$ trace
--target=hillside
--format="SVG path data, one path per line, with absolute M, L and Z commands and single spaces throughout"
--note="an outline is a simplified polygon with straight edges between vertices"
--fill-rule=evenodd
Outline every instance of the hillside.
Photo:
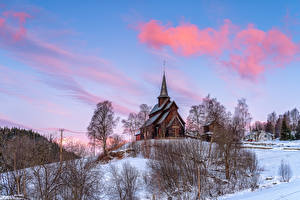
M 206 159 L 209 148 L 209 143 L 191 139 L 165 139 L 142 141 L 125 145 L 109 154 L 112 160 L 98 160 L 102 156 L 65 161 L 61 168 L 59 163 L 34 167 L 26 170 L 31 179 L 28 183 L 27 193 L 29 199 L 39 199 L 38 187 L 43 188 L 43 182 L 38 184 L 34 181 L 37 171 L 43 181 L 45 173 L 51 172 L 50 183 L 54 185 L 64 185 L 61 190 L 49 194 L 52 198 L 63 199 L 64 195 L 72 199 L 78 195 L 76 199 L 124 199 L 130 192 L 136 200 L 168 199 L 169 196 L 175 199 L 197 199 L 200 182 L 201 199 L 247 200 L 253 199 L 264 200 L 286 199 L 295 200 L 299 197 L 300 170 L 299 151 L 294 149 L 300 147 L 300 141 L 287 142 L 275 141 L 267 141 L 260 143 L 255 142 L 246 144 L 240 150 L 239 157 L 235 161 L 239 163 L 239 169 L 234 169 L 234 163 L 231 163 L 231 180 L 226 180 L 221 156 L 209 161 Z M 293 173 L 290 182 L 282 183 L 278 171 L 282 159 L 289 164 Z M 248 168 L 252 163 L 248 161 L 254 156 L 257 160 L 257 168 Z M 199 161 L 204 162 L 206 168 L 192 167 Z M 62 182 L 53 182 L 56 176 L 61 177 Z M 217 146 L 213 145 L 213 152 L 219 152 Z M 84 190 L 81 195 L 75 193 Z M 3 197 L 3 199 L 12 197 Z M 291 147 L 292 149 L 285 149 Z
M 259 187 L 252 192 L 251 189 L 245 190 L 232 194 L 228 194 L 219 198 L 225 200 L 279 200 L 281 199 L 298 200 L 300 196 L 300 190 L 299 186 L 300 182 L 300 170 L 299 150 L 288 149 L 289 147 L 294 148 L 300 148 L 300 141 L 294 141 L 290 142 L 286 141 L 267 141 L 260 144 L 254 142 L 253 145 L 258 148 L 252 148 L 249 150 L 257 155 L 258 163 L 262 170 L 258 181 Z M 106 180 L 110 180 L 112 178 L 109 172 L 109 166 L 114 165 L 121 169 L 122 165 L 127 162 L 139 170 L 142 174 L 149 171 L 147 164 L 149 159 L 144 158 L 141 154 L 134 158 L 130 157 L 120 160 L 114 160 L 110 163 L 100 167 L 105 169 L 106 175 Z M 281 182 L 278 172 L 279 166 L 282 160 L 283 160 L 289 163 L 292 170 L 292 178 L 289 183 Z M 140 200 L 152 199 L 152 194 L 147 190 L 147 186 L 144 183 L 141 176 L 138 194 Z M 271 149 L 261 149 L 258 147 L 268 147 Z M 245 145 L 249 147 L 249 144 Z
M 26 168 L 34 165 L 39 162 L 38 159 L 44 159 L 46 163 L 59 162 L 59 155 L 60 147 L 51 137 L 47 138 L 40 134 L 31 130 L 22 129 L 18 128 L 5 128 L 0 128 L 0 166 L 2 171 L 18 169 Z M 65 158 L 71 159 L 78 158 L 74 153 L 68 152 L 63 148 L 63 153 Z

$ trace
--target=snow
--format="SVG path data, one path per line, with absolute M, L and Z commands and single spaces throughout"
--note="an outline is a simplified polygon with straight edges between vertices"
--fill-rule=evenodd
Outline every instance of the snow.
M 248 149 L 256 153 L 260 168 L 261 167 L 263 169 L 261 173 L 259 185 L 259 189 L 252 191 L 251 190 L 241 191 L 233 194 L 229 194 L 219 198 L 223 200 L 296 200 L 300 200 L 300 151 L 295 149 L 300 148 L 300 141 L 288 141 L 272 140 L 274 141 L 254 142 L 246 142 L 244 146 L 247 147 L 252 147 Z M 139 170 L 142 175 L 147 169 L 147 163 L 148 159 L 141 157 L 132 158 L 130 157 L 120 160 L 113 161 L 110 163 L 120 168 L 124 162 L 128 162 Z M 278 174 L 278 170 L 282 160 L 289 163 L 293 173 L 291 181 L 288 183 L 281 182 Z M 149 199 L 149 195 L 142 184 L 141 186 L 138 195 L 141 200 Z M 109 164 L 107 164 L 102 166 L 108 171 Z M 108 182 L 109 180 L 109 172 L 105 175 Z
M 247 143 L 246 146 L 257 147 L 250 150 L 256 153 L 260 165 L 263 169 L 261 175 L 260 184 L 260 188 L 252 192 L 249 190 L 235 193 L 235 194 L 226 195 L 219 199 L 226 200 L 268 200 L 278 200 L 282 199 L 289 200 L 299 200 L 300 198 L 300 151 L 294 149 L 300 148 L 300 141 L 282 141 L 276 140 L 274 141 L 257 142 Z M 278 171 L 281 161 L 282 159 L 289 164 L 293 172 L 293 176 L 290 182 L 286 183 L 280 182 L 280 178 L 278 175 Z M 272 149 L 258 149 L 260 147 L 268 147 Z
M 22 200 L 25 198 L 14 196 L 0 196 L 0 200 Z
M 133 157 L 129 157 L 119 160 L 115 160 L 110 163 L 104 165 L 100 165 L 98 166 L 99 168 L 100 169 L 106 173 L 104 175 L 106 182 L 110 182 L 111 176 L 110 172 L 109 174 L 109 169 L 110 165 L 114 165 L 115 166 L 120 170 L 121 170 L 123 164 L 127 162 L 131 165 L 138 169 L 140 174 L 138 184 L 140 185 L 137 196 L 139 197 L 139 200 L 149 200 L 148 196 L 150 195 L 148 194 L 147 193 L 146 188 L 143 184 L 143 182 L 142 177 L 143 173 L 147 171 L 147 161 L 149 160 L 144 158 L 140 157 L 131 158 Z M 104 200 L 111 200 L 111 197 L 104 197 Z
M 300 151 L 294 149 L 300 148 L 300 141 L 286 141 L 272 140 L 274 141 L 254 142 L 248 142 L 244 145 L 247 147 L 253 147 L 248 150 L 255 152 L 260 166 L 263 170 L 261 173 L 259 185 L 260 185 L 259 189 L 254 191 L 248 190 L 239 192 L 221 197 L 218 199 L 227 200 L 296 200 L 300 200 Z M 116 165 L 120 168 L 124 162 L 128 162 L 139 170 L 141 174 L 147 170 L 147 159 L 140 157 L 135 158 L 125 158 L 127 159 L 113 161 L 112 164 Z M 288 183 L 281 182 L 278 174 L 278 170 L 281 163 L 281 160 L 283 160 L 290 164 L 293 173 L 291 181 Z M 147 199 L 147 191 L 144 190 L 142 186 L 139 192 L 140 199 Z M 106 164 L 105 167 L 109 167 L 109 164 Z M 260 149 L 262 148 L 269 148 L 267 149 Z
M 254 142 L 245 142 L 244 146 L 257 155 L 259 166 L 263 169 L 261 173 L 258 189 L 254 191 L 248 190 L 238 192 L 220 197 L 219 199 L 224 200 L 296 200 L 300 200 L 300 149 L 300 141 L 286 141 L 272 140 L 274 141 Z M 114 160 L 107 164 L 99 164 L 96 170 L 98 169 L 105 173 L 104 176 L 107 182 L 109 182 L 111 178 L 109 171 L 110 165 L 114 165 L 120 169 L 126 161 L 139 170 L 140 174 L 140 178 L 138 195 L 140 200 L 149 199 L 150 194 L 148 193 L 142 180 L 142 176 L 148 169 L 147 165 L 148 159 L 144 158 L 140 155 L 136 157 L 129 157 L 119 160 Z M 282 160 L 283 160 L 289 164 L 292 170 L 292 178 L 289 183 L 280 182 L 280 178 L 278 175 L 278 170 Z M 11 199 L 20 199 L 10 196 L 0 196 L 0 200 Z

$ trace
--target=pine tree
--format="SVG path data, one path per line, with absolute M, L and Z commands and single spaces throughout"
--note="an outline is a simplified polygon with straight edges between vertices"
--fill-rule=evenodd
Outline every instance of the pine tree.
M 266 124 L 265 129 L 266 132 L 271 133 L 275 135 L 273 129 L 274 129 L 273 125 L 269 120 Z
M 295 139 L 299 140 L 300 138 L 300 121 L 299 119 L 298 124 L 296 130 Z
M 287 140 L 292 139 L 291 131 L 288 125 L 287 121 L 287 117 L 285 114 L 282 122 L 281 133 L 280 141 L 281 140 Z

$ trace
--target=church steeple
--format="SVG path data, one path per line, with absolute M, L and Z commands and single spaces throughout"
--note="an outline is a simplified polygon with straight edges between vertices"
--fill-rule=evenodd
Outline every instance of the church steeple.
M 162 82 L 160 94 L 158 97 L 159 103 L 158 101 L 159 105 L 159 106 L 166 100 L 164 99 L 169 99 L 170 97 L 168 95 L 166 80 L 165 73 L 164 71 Z
M 158 97 L 169 97 L 168 94 L 166 80 L 165 76 L 165 72 L 164 71 L 163 78 L 161 88 L 160 96 Z

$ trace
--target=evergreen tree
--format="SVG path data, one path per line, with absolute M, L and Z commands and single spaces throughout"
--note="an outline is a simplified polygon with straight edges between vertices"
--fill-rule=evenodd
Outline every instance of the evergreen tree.
M 281 130 L 283 118 L 282 115 L 280 115 L 276 122 L 275 127 L 275 138 L 280 138 L 281 134 Z
M 299 140 L 300 138 L 300 121 L 299 119 L 298 124 L 296 130 L 295 139 Z
M 288 140 L 292 139 L 291 131 L 288 125 L 288 122 L 287 117 L 288 116 L 284 115 L 282 123 L 281 131 L 281 135 L 280 140 Z
M 265 130 L 266 132 L 274 134 L 273 131 L 274 128 L 272 123 L 269 121 L 266 123 Z

